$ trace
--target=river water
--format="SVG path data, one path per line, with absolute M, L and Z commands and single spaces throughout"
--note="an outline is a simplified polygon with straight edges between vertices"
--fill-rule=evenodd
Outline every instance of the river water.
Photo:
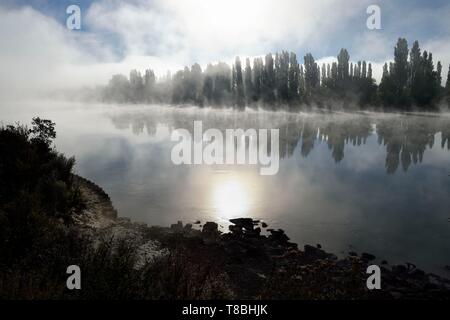
M 450 263 L 450 114 L 438 114 L 324 113 L 317 112 L 292 114 L 283 112 L 218 110 L 189 107 L 85 104 L 75 103 L 33 101 L 17 103 L 0 103 L 0 119 L 4 124 L 15 122 L 30 123 L 32 115 L 56 121 L 57 136 L 55 145 L 59 151 L 76 158 L 76 172 L 102 186 L 110 196 L 120 215 L 146 223 L 166 226 L 181 220 L 185 223 L 215 221 L 226 230 L 228 219 L 238 217 L 250 217 L 265 221 L 271 228 L 283 228 L 290 238 L 299 245 L 320 243 L 324 249 L 339 255 L 350 251 L 369 252 L 391 263 L 412 262 L 428 271 L 446 274 L 444 266 Z M 192 132 L 195 120 L 202 121 L 204 129 L 216 128 L 220 130 L 242 128 L 279 129 L 280 155 L 279 171 L 276 175 L 260 176 L 259 165 L 175 165 L 171 160 L 171 151 L 176 142 L 170 140 L 173 130 L 182 128 Z

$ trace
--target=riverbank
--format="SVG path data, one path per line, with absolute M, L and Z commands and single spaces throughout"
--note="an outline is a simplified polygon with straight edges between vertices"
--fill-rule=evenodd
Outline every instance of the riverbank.
M 403 265 L 390 265 L 385 261 L 379 266 L 381 271 L 381 290 L 369 290 L 365 284 L 369 275 L 365 272 L 375 257 L 368 253 L 349 252 L 345 258 L 339 258 L 333 254 L 325 251 L 320 245 L 306 245 L 302 248 L 291 242 L 283 230 L 272 230 L 264 223 L 247 218 L 233 219 L 227 233 L 218 232 L 218 226 L 214 221 L 196 225 L 179 222 L 169 227 L 150 226 L 119 217 L 108 196 L 99 186 L 81 177 L 76 177 L 87 205 L 85 211 L 77 223 L 93 234 L 99 234 L 117 239 L 129 239 L 137 247 L 138 257 L 135 268 L 139 269 L 152 264 L 170 263 L 171 272 L 178 273 L 191 297 L 203 299 L 217 298 L 236 299 L 450 299 L 450 281 L 436 275 L 424 272 L 410 263 Z M 267 235 L 260 233 L 265 228 Z

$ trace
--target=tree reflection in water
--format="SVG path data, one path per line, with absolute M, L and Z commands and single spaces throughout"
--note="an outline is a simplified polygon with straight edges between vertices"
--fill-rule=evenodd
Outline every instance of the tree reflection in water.
M 326 143 L 336 164 L 344 159 L 344 150 L 346 145 L 360 146 L 365 145 L 368 138 L 372 135 L 377 135 L 378 144 L 384 146 L 386 151 L 385 167 L 388 174 L 395 173 L 400 165 L 404 171 L 408 170 L 412 164 L 417 164 L 422 162 L 426 150 L 434 146 L 436 135 L 441 134 L 441 147 L 450 150 L 450 120 L 449 116 L 407 115 L 361 114 L 297 114 L 262 112 L 239 112 L 231 111 L 199 110 L 173 108 L 168 112 L 159 113 L 149 110 L 149 112 L 110 114 L 109 117 L 117 129 L 127 129 L 131 127 L 133 133 L 139 135 L 145 131 L 150 135 L 156 135 L 157 125 L 166 125 L 170 131 L 179 128 L 183 128 L 193 132 L 193 120 L 202 120 L 204 130 L 211 128 L 217 128 L 221 130 L 240 128 L 244 129 L 255 128 L 278 128 L 280 136 L 280 158 L 290 158 L 298 146 L 301 156 L 307 157 L 314 148 L 317 143 Z

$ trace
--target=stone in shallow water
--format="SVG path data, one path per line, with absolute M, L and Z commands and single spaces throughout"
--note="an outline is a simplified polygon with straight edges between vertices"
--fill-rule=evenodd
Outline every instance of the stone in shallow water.
M 237 225 L 229 225 L 229 229 L 231 233 L 236 234 L 242 234 L 243 232 L 242 227 Z
M 234 219 L 230 219 L 229 221 L 237 226 L 239 226 L 247 230 L 253 230 L 254 226 L 253 219 L 249 218 L 238 218 Z
M 250 237 L 259 237 L 259 236 L 261 232 L 261 228 L 258 227 L 252 230 L 248 230 L 246 231 L 246 235 Z

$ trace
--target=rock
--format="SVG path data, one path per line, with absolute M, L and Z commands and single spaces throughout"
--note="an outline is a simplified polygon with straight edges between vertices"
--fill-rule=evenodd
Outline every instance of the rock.
M 374 255 L 364 252 L 361 255 L 361 259 L 367 262 L 370 261 L 375 260 L 376 257 Z
M 272 234 L 268 236 L 270 240 L 275 241 L 282 243 L 286 243 L 290 240 L 288 236 L 286 235 L 282 229 L 275 230 L 273 229 L 269 229 L 266 231 L 268 231 Z
M 328 255 L 325 251 L 310 245 L 305 245 L 304 248 L 304 252 L 306 257 L 314 260 L 319 259 L 324 259 L 329 257 L 329 253 Z
M 406 271 L 408 271 L 406 266 L 404 265 L 396 265 L 392 266 L 392 272 L 395 274 L 403 274 L 408 272 Z
M 352 251 L 348 252 L 348 255 L 352 257 L 356 257 L 359 255 L 356 253 L 357 252 Z
M 177 224 L 172 224 L 170 227 L 171 230 L 175 232 L 179 232 L 183 231 L 183 226 L 182 221 L 178 221 Z
M 237 218 L 235 219 L 230 219 L 229 221 L 237 226 L 239 226 L 247 230 L 253 230 L 254 226 L 253 221 L 253 219 L 249 218 Z
M 431 287 L 438 288 L 443 286 L 449 290 L 450 290 L 450 282 L 448 279 L 444 279 L 435 274 L 431 273 L 426 275 L 429 281 L 428 286 Z
M 381 263 L 382 265 L 386 265 L 389 263 L 385 260 L 382 260 Z
M 196 224 L 201 224 L 201 221 L 197 220 L 193 223 Z
M 204 226 L 203 227 L 202 232 L 208 233 L 216 231 L 218 231 L 218 227 L 217 223 L 213 222 L 206 222 Z
M 261 226 L 264 228 L 267 228 L 268 227 L 267 223 L 263 222 L 262 222 Z
M 192 230 L 192 224 L 188 223 L 184 226 L 184 230 L 189 232 L 190 231 Z
M 413 263 L 406 262 L 406 266 L 409 272 L 410 271 L 416 269 L 416 265 L 412 264 Z
M 210 245 L 216 243 L 220 237 L 220 234 L 218 230 L 218 226 L 217 223 L 211 222 L 206 222 L 204 226 L 203 227 L 201 234 L 202 234 L 202 239 L 205 244 Z
M 320 249 L 323 247 L 319 244 L 317 244 L 316 247 Z
M 414 269 L 410 274 L 412 277 L 419 278 L 423 278 L 425 276 L 425 272 L 422 270 L 418 269 Z
M 245 235 L 249 236 L 250 237 L 259 237 L 259 236 L 261 232 L 261 228 L 258 227 L 252 230 L 247 230 L 245 231 Z
M 236 235 L 242 235 L 243 231 L 242 232 L 242 228 L 241 226 L 233 225 L 229 225 L 229 228 L 230 232 Z

